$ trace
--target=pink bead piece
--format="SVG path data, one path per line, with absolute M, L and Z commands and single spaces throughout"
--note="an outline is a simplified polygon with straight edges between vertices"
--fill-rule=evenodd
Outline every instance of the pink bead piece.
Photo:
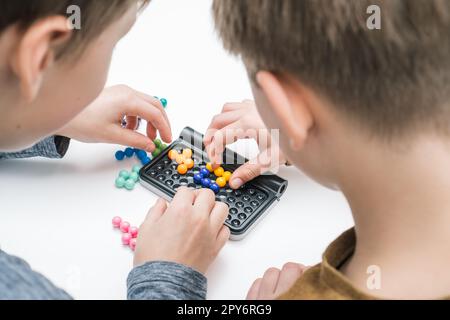
M 128 222 L 124 221 L 123 220 L 120 224 L 120 230 L 124 233 L 128 233 L 130 226 L 130 224 Z
M 112 224 L 114 228 L 119 228 L 122 221 L 121 217 L 117 216 L 112 219 Z
M 135 251 L 137 240 L 134 238 L 132 238 L 129 243 L 130 249 L 133 251 Z
M 138 234 L 138 228 L 136 227 L 131 227 L 129 230 L 130 235 L 131 233 L 132 238 L 137 238 Z
M 124 245 L 128 245 L 130 244 L 130 240 L 132 239 L 131 235 L 128 233 L 124 233 L 122 236 L 122 242 Z

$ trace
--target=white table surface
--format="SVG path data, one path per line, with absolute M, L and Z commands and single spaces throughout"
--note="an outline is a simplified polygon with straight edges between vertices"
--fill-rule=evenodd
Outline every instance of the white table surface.
M 113 158 L 118 146 L 108 145 L 91 145 L 72 142 L 67 156 L 62 160 L 41 159 L 5 161 L 0 164 L 0 199 L 1 203 L 0 240 L 1 249 L 25 259 L 37 270 L 79 299 L 124 299 L 126 295 L 125 281 L 132 264 L 132 252 L 120 245 L 120 233 L 111 229 L 111 218 L 118 214 L 138 226 L 157 197 L 139 185 L 132 193 L 114 188 L 114 179 L 121 168 L 129 169 L 137 160 L 118 162 Z M 176 137 L 186 125 L 202 132 L 206 129 L 212 116 L 220 111 L 223 103 L 252 98 L 244 69 L 238 60 L 224 52 L 214 32 L 210 9 L 210 1 L 153 0 L 132 31 L 117 47 L 107 85 L 124 83 L 136 89 L 169 99 L 168 113 Z M 349 207 L 341 194 L 321 187 L 293 168 L 283 168 L 279 174 L 289 181 L 289 186 L 281 201 L 261 223 L 242 241 L 228 243 L 208 272 L 210 299 L 243 299 L 251 283 L 271 266 L 281 267 L 284 262 L 293 261 L 312 264 L 319 262 L 326 245 L 352 224 Z M 239 144 L 237 150 L 243 149 L 244 145 Z

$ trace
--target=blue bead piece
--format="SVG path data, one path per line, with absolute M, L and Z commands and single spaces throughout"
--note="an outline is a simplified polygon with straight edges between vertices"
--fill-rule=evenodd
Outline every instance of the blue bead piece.
M 122 151 L 117 151 L 115 154 L 115 156 L 116 160 L 121 161 L 124 159 L 125 155 L 126 154 Z
M 138 159 L 142 161 L 144 159 L 148 157 L 146 152 L 143 150 L 138 150 L 136 153 L 136 154 L 138 158 Z
M 211 184 L 211 180 L 207 178 L 203 178 L 202 181 L 202 186 L 206 188 L 209 188 Z
M 125 154 L 128 158 L 132 157 L 134 153 L 134 149 L 132 148 L 126 148 L 125 150 Z
M 144 165 L 144 166 L 151 162 L 151 159 L 148 157 L 145 158 L 141 160 L 142 165 Z
M 163 98 L 161 98 L 160 101 L 163 107 L 166 108 L 168 104 L 168 103 L 167 99 Z
M 200 175 L 204 178 L 205 178 L 209 177 L 210 173 L 209 170 L 205 169 L 207 168 L 202 168 L 200 171 Z
M 199 174 L 195 174 L 193 178 L 194 182 L 194 183 L 199 184 L 203 183 L 202 182 L 203 177 Z
M 217 194 L 220 190 L 220 187 L 215 183 L 211 183 L 210 188 L 213 192 Z

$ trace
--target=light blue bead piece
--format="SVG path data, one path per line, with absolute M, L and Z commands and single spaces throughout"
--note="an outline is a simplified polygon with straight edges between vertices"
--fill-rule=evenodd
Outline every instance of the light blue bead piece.
M 139 180 L 139 176 L 137 172 L 132 172 L 130 175 L 129 179 L 134 180 L 132 181 L 137 182 Z
M 126 180 L 122 177 L 118 177 L 115 181 L 115 186 L 118 188 L 123 188 L 125 186 Z
M 163 107 L 166 108 L 168 104 L 168 103 L 167 99 L 163 98 L 159 99 Z
M 127 179 L 129 180 L 126 180 L 125 184 L 125 188 L 128 190 L 133 190 L 135 186 L 135 181 L 131 179 Z
M 127 170 L 121 170 L 119 173 L 119 177 L 121 177 L 125 179 L 125 180 L 129 178 L 130 174 Z
M 139 173 L 139 172 L 142 167 L 143 166 L 138 165 L 134 165 L 132 169 L 132 172 Z

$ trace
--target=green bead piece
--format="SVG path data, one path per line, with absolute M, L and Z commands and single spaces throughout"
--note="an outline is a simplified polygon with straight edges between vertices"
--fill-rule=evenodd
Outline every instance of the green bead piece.
M 155 138 L 154 143 L 157 148 L 161 148 L 162 144 L 162 141 L 160 139 L 156 139 Z
M 132 172 L 139 173 L 139 172 L 142 167 L 143 166 L 138 165 L 134 165 L 132 169 Z
M 159 99 L 163 107 L 166 108 L 168 104 L 168 103 L 167 99 L 163 98 Z
M 168 145 L 166 144 L 162 144 L 161 149 L 163 150 L 167 149 Z
M 115 181 L 115 186 L 118 188 L 123 188 L 125 186 L 126 180 L 122 177 L 118 177 Z
M 130 173 L 126 170 L 121 170 L 119 173 L 119 177 L 121 177 L 125 179 L 125 180 L 128 179 L 129 175 L 130 177 Z
M 135 186 L 135 181 L 131 179 L 127 179 L 129 180 L 126 180 L 125 184 L 125 188 L 128 190 L 133 190 Z
M 156 158 L 161 152 L 162 151 L 158 148 L 157 148 L 153 151 L 152 156 L 154 158 Z
M 133 171 L 130 175 L 129 179 L 134 180 L 132 181 L 137 182 L 139 180 L 139 176 L 138 173 L 134 172 Z

